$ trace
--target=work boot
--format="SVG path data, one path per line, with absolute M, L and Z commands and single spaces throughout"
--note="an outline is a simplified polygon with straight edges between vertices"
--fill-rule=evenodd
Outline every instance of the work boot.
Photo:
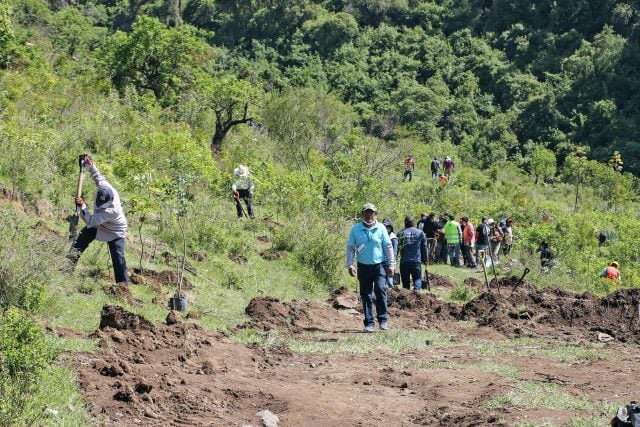
M 381 330 L 389 330 L 388 323 L 385 319 L 385 321 L 381 321 L 379 326 Z

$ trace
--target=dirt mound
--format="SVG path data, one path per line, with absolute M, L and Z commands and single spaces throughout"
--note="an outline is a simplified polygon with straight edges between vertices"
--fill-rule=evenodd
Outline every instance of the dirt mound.
M 74 354 L 80 386 L 98 425 L 261 425 L 257 413 L 267 409 L 279 417 L 283 425 L 325 426 L 330 425 L 423 425 L 442 426 L 515 425 L 522 420 L 523 408 L 506 405 L 496 410 L 480 410 L 483 403 L 517 389 L 517 381 L 473 367 L 487 359 L 469 347 L 465 339 L 501 340 L 516 329 L 548 338 L 563 337 L 563 333 L 588 334 L 598 319 L 598 330 L 607 329 L 618 339 L 639 342 L 637 333 L 624 336 L 624 327 L 633 317 L 627 306 L 640 300 L 640 290 L 623 290 L 601 299 L 592 295 L 520 286 L 515 292 L 505 283 L 500 292 L 486 293 L 463 306 L 438 300 L 434 295 L 395 288 L 389 294 L 392 329 L 413 329 L 427 319 L 426 327 L 441 329 L 452 337 L 451 345 L 395 354 L 376 349 L 371 353 L 290 352 L 279 334 L 269 334 L 269 344 L 246 346 L 232 342 L 221 333 L 207 331 L 172 312 L 166 323 L 153 326 L 141 317 L 116 306 L 104 306 L 98 335 L 100 351 L 88 354 Z M 555 366 L 542 353 L 500 355 L 500 362 L 518 368 L 521 380 L 558 381 L 567 393 L 597 402 L 608 401 L 612 394 L 635 389 L 627 368 L 637 361 L 637 352 L 619 343 L 611 342 L 606 345 L 618 351 L 616 357 Z M 251 320 L 248 325 L 295 334 L 295 341 L 322 346 L 361 334 L 362 315 L 352 310 L 337 310 L 329 304 L 298 301 L 285 303 L 273 298 L 254 298 L 245 309 Z M 527 409 L 527 416 L 538 424 L 548 422 L 567 423 L 582 412 L 575 410 Z M 485 327 L 460 329 L 457 319 L 476 320 Z M 334 297 L 354 294 L 344 288 L 333 293 Z M 380 405 L 380 401 L 397 403 L 392 405 Z
M 151 323 L 142 317 L 124 310 L 123 308 L 115 305 L 105 305 L 102 309 L 99 329 L 111 328 L 119 330 L 129 330 L 133 331 L 146 330 L 152 330 L 153 326 Z
M 244 311 L 252 320 L 249 325 L 243 326 L 257 327 L 266 330 L 281 328 L 287 329 L 295 331 L 299 331 L 301 326 L 297 322 L 309 323 L 310 320 L 305 308 L 306 303 L 293 301 L 290 303 L 284 303 L 275 298 L 269 297 L 258 297 L 252 299 Z
M 451 278 L 432 273 L 429 272 L 427 273 L 428 277 L 430 286 L 437 286 L 442 287 L 451 288 L 455 287 L 455 284 Z
M 479 409 L 473 409 L 462 407 L 454 408 L 445 406 L 435 409 L 426 411 L 425 413 L 417 416 L 412 420 L 414 424 L 430 426 L 448 426 L 463 427 L 482 426 L 489 425 L 499 427 L 505 427 L 509 424 L 502 423 L 495 415 L 487 413 Z
M 260 256 L 264 259 L 268 261 L 272 261 L 282 259 L 287 257 L 287 253 L 283 251 L 280 251 L 272 249 L 268 249 L 266 250 L 258 252 Z
M 119 320 L 116 326 L 128 326 L 120 331 L 107 327 L 95 332 L 105 338 L 99 342 L 104 349 L 99 353 L 82 355 L 78 362 L 79 383 L 91 405 L 92 411 L 102 425 L 237 425 L 258 421 L 250 417 L 260 408 L 284 408 L 268 393 L 253 391 L 251 386 L 240 378 L 230 381 L 228 377 L 234 377 L 238 366 L 251 367 L 258 373 L 265 362 L 245 347 L 230 343 L 220 334 L 205 331 L 195 325 L 181 323 L 150 328 L 140 317 L 114 306 L 106 306 L 102 313 L 109 312 L 108 318 Z
M 640 289 L 628 289 L 620 290 L 603 298 L 587 293 L 580 294 L 556 289 L 538 289 L 529 284 L 513 289 L 519 278 L 510 278 L 501 281 L 501 292 L 485 292 L 465 305 L 459 316 L 464 319 L 477 321 L 479 325 L 492 327 L 510 336 L 518 335 L 555 337 L 563 335 L 593 336 L 599 332 L 605 333 L 622 342 L 640 343 L 640 321 L 638 314 L 638 304 L 640 300 Z

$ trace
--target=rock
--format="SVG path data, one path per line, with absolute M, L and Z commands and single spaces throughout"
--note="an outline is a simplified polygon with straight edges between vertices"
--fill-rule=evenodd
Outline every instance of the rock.
M 154 411 L 148 408 L 146 408 L 144 412 L 144 416 L 149 418 L 156 419 L 160 418 Z
M 274 414 L 268 410 L 263 410 L 256 413 L 256 415 L 261 417 L 262 419 L 262 423 L 264 427 L 277 427 L 279 422 L 279 418 Z
M 57 416 L 59 413 L 60 412 L 56 410 L 48 407 L 45 407 L 44 411 L 43 412 L 47 415 L 53 416 Z
M 349 292 L 345 292 L 347 293 L 340 294 L 336 296 L 333 302 L 334 308 L 339 309 L 353 309 L 357 306 L 358 298 L 356 294 Z
M 119 363 L 120 366 L 125 373 L 131 373 L 132 371 L 131 367 L 128 362 L 127 362 L 124 360 L 120 360 Z
M 182 318 L 180 312 L 179 312 L 175 310 L 171 310 L 167 316 L 166 320 L 166 324 L 168 325 L 172 325 L 182 323 Z
M 598 333 L 597 339 L 601 342 L 606 343 L 606 342 L 610 342 L 615 340 L 615 338 L 605 333 L 600 332 L 602 333 Z
M 126 338 L 124 334 L 120 331 L 116 329 L 111 332 L 111 339 L 116 342 L 120 343 L 124 342 Z

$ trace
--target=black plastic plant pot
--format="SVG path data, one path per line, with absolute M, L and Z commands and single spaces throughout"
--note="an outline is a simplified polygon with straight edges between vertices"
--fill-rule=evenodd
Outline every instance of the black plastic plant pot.
M 188 311 L 187 310 L 187 298 L 185 297 L 176 297 L 178 296 L 170 298 L 169 303 L 169 308 L 172 310 L 176 310 L 182 312 Z

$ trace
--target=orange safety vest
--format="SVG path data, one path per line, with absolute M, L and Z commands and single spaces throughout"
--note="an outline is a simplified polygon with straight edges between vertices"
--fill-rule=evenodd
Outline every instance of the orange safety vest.
M 615 280 L 619 279 L 620 275 L 620 273 L 616 268 L 612 266 L 608 266 L 605 270 L 605 277 L 609 279 L 615 279 Z

